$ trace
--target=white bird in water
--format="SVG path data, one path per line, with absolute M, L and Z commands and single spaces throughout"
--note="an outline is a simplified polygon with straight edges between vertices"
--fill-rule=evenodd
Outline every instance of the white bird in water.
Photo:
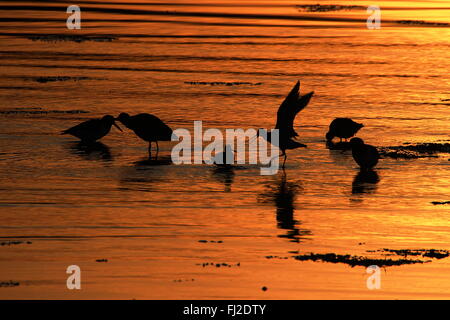
M 277 113 L 277 120 L 275 128 L 279 130 L 279 149 L 281 150 L 284 157 L 284 161 L 282 167 L 284 168 L 287 157 L 286 152 L 287 149 L 295 149 L 301 147 L 307 147 L 307 146 L 292 139 L 298 136 L 293 126 L 296 115 L 307 106 L 314 93 L 314 91 L 308 93 L 302 96 L 300 94 L 300 81 L 297 81 L 296 85 L 292 89 L 280 106 Z M 271 133 L 267 131 L 267 136 L 266 140 L 271 143 Z

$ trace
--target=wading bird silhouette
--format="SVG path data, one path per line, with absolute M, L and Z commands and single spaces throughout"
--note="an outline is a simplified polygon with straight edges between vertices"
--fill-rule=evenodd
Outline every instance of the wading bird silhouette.
M 92 143 L 108 134 L 111 129 L 112 125 L 116 126 L 121 132 L 122 130 L 115 122 L 114 117 L 110 115 L 106 115 L 100 119 L 94 119 L 88 120 L 68 129 L 61 132 L 61 134 L 69 134 L 74 136 L 78 138 L 83 142 L 88 143 Z
M 356 122 L 349 118 L 336 118 L 331 122 L 329 126 L 329 130 L 326 135 L 326 139 L 330 142 L 334 137 L 338 137 L 342 143 L 342 139 L 346 140 L 354 136 L 364 125 Z
M 298 136 L 293 126 L 296 115 L 307 106 L 314 93 L 314 91 L 308 93 L 302 96 L 300 94 L 300 81 L 297 81 L 296 85 L 292 89 L 280 106 L 277 113 L 277 120 L 275 128 L 279 130 L 279 141 L 278 146 L 284 157 L 282 168 L 284 168 L 287 157 L 286 152 L 287 149 L 295 149 L 301 147 L 307 147 L 307 146 L 292 139 Z M 272 143 L 271 133 L 267 131 L 267 137 L 264 137 L 268 142 Z M 258 131 L 257 136 L 259 136 L 260 131 Z
M 373 146 L 365 144 L 363 140 L 359 138 L 351 138 L 350 142 L 352 149 L 352 155 L 355 161 L 360 167 L 362 171 L 366 171 L 370 170 L 377 164 L 380 157 L 377 149 Z
M 157 150 L 158 155 L 159 148 L 158 141 L 170 141 L 172 134 L 172 129 L 167 125 L 163 121 L 157 117 L 151 114 L 143 113 L 133 116 L 126 113 L 121 113 L 116 120 L 118 120 L 124 125 L 128 128 L 134 131 L 137 136 L 145 141 L 149 142 L 148 153 L 149 151 L 149 157 L 151 157 L 151 152 L 152 142 L 156 142 Z
M 215 165 L 219 166 L 220 167 L 231 167 L 234 162 L 234 152 L 232 146 L 228 144 L 226 144 L 223 152 L 218 153 L 214 158 L 213 160 Z

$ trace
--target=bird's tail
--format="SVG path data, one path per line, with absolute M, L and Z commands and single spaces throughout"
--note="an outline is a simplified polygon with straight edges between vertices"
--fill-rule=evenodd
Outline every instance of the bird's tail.
M 291 140 L 293 144 L 293 147 L 298 148 L 307 148 L 307 145 L 297 142 L 298 141 Z

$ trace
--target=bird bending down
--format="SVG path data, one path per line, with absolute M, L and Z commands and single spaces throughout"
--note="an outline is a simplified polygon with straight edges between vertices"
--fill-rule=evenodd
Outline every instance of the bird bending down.
M 356 163 L 360 166 L 361 170 L 366 171 L 370 170 L 377 164 L 380 157 L 377 149 L 373 146 L 365 144 L 363 140 L 359 138 L 351 138 L 350 142 L 352 149 L 352 155 Z
M 220 167 L 231 167 L 234 162 L 234 154 L 233 149 L 230 144 L 226 144 L 223 152 L 218 153 L 213 159 L 214 164 Z
M 170 141 L 172 134 L 172 129 L 156 116 L 147 113 L 143 113 L 133 116 L 126 113 L 121 113 L 117 119 L 124 125 L 128 128 L 134 131 L 137 136 L 145 141 L 149 142 L 148 153 L 149 151 L 149 157 L 151 157 L 151 152 L 152 142 L 156 142 L 157 150 L 158 154 L 159 148 L 158 141 Z
M 354 136 L 364 125 L 356 122 L 349 118 L 336 118 L 331 122 L 329 126 L 329 130 L 326 135 L 327 142 L 331 142 L 334 137 L 340 138 L 341 143 L 343 138 L 346 140 Z
M 298 136 L 293 126 L 296 115 L 307 106 L 314 93 L 313 91 L 301 96 L 300 93 L 300 81 L 297 81 L 296 85 L 292 89 L 280 106 L 277 113 L 277 120 L 275 128 L 279 130 L 279 141 L 278 146 L 282 153 L 284 159 L 282 167 L 284 168 L 287 157 L 286 152 L 287 149 L 295 149 L 301 147 L 307 147 L 307 146 L 292 139 Z M 271 144 L 272 138 L 270 132 L 267 132 L 267 136 L 266 140 Z
M 90 143 L 94 142 L 108 134 L 113 124 L 116 127 L 121 131 L 123 130 L 116 124 L 113 116 L 109 115 L 106 115 L 100 119 L 94 119 L 88 120 L 68 129 L 61 132 L 61 134 L 69 134 L 74 136 L 78 138 L 83 142 Z

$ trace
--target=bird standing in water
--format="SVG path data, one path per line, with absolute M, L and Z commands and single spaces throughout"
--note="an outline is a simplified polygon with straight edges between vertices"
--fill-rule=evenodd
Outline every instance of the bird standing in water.
M 116 124 L 113 116 L 109 115 L 106 115 L 100 119 L 92 119 L 81 123 L 75 126 L 61 132 L 61 134 L 69 134 L 74 136 L 78 138 L 83 142 L 88 143 L 92 143 L 108 134 L 113 124 L 116 127 L 121 131 L 123 130 Z
M 352 149 L 352 154 L 354 159 L 356 163 L 360 166 L 361 170 L 367 171 L 370 170 L 377 164 L 380 157 L 377 149 L 373 146 L 365 144 L 363 140 L 359 138 L 351 138 L 350 142 Z
M 301 96 L 300 93 L 300 81 L 297 81 L 296 85 L 292 89 L 280 106 L 277 113 L 277 120 L 275 128 L 279 130 L 279 149 L 281 150 L 284 157 L 284 161 L 282 167 L 284 168 L 287 157 L 286 152 L 287 149 L 295 149 L 301 147 L 307 147 L 307 146 L 292 139 L 298 136 L 293 126 L 296 115 L 307 106 L 314 93 L 313 91 Z M 267 136 L 266 140 L 272 144 L 272 138 L 270 132 L 267 132 Z
M 223 152 L 218 153 L 214 158 L 213 160 L 214 164 L 215 164 L 220 167 L 230 167 L 233 165 L 234 161 L 234 154 L 233 149 L 230 144 L 226 144 Z
M 329 126 L 329 130 L 326 135 L 326 139 L 330 142 L 334 137 L 340 138 L 341 143 L 343 138 L 346 140 L 354 136 L 364 125 L 356 122 L 349 118 L 336 118 L 331 122 Z
M 157 150 L 157 154 L 159 150 L 158 141 L 170 141 L 172 134 L 172 129 L 156 116 L 147 113 L 143 113 L 133 116 L 126 113 L 121 113 L 117 119 L 118 120 L 129 129 L 133 130 L 136 135 L 145 141 L 149 142 L 148 153 L 149 151 L 149 157 L 151 157 L 151 152 L 152 142 L 156 142 Z

